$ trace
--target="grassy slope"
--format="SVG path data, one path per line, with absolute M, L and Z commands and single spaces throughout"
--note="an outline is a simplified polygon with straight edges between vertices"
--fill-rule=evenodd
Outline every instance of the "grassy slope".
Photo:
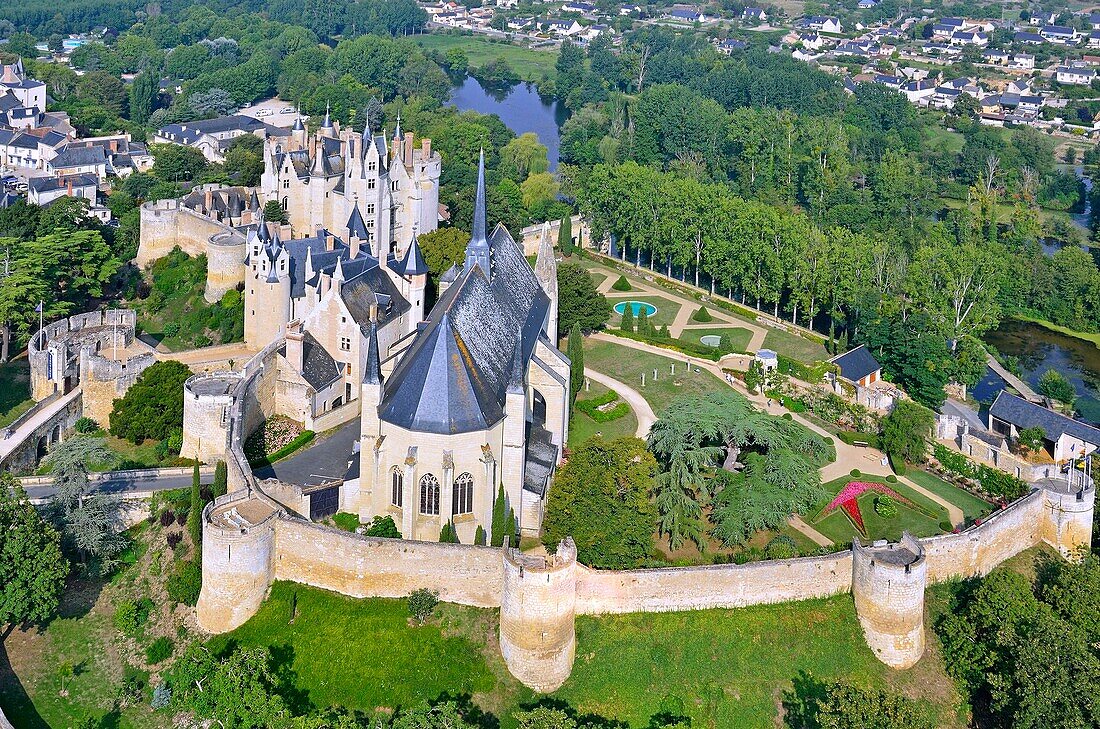
M 698 394 L 716 391 L 725 386 L 719 379 L 705 370 L 687 373 L 684 361 L 673 354 L 671 358 L 637 350 L 613 343 L 586 339 L 584 345 L 586 366 L 615 378 L 638 390 L 650 404 L 658 416 L 676 396 L 684 394 Z M 646 374 L 646 387 L 641 387 L 641 375 Z M 658 380 L 654 382 L 652 377 L 655 367 L 658 371 Z M 675 375 L 670 374 L 670 367 L 674 363 L 676 370 Z
M 775 351 L 798 361 L 809 364 L 828 359 L 829 355 L 823 344 L 805 338 L 791 333 L 772 329 L 768 329 L 764 341 L 764 347 Z
M 34 402 L 31 398 L 29 361 L 25 355 L 0 365 L 0 427 L 6 426 L 10 424 L 32 406 Z
M 466 35 L 433 34 L 418 35 L 414 39 L 417 44 L 427 49 L 436 50 L 445 54 L 450 48 L 459 47 L 464 51 L 472 67 L 478 67 L 490 60 L 503 57 L 511 68 L 525 81 L 536 81 L 545 76 L 554 77 L 557 53 L 553 51 L 531 49 L 507 43 L 493 43 L 484 38 Z
M 919 485 L 933 492 L 962 509 L 966 518 L 974 518 L 989 513 L 992 509 L 992 505 L 982 499 L 954 486 L 935 475 L 918 469 L 913 468 L 908 471 L 906 476 Z
M 598 433 L 608 440 L 621 437 L 634 435 L 637 428 L 637 419 L 632 410 L 620 418 L 606 422 L 597 422 L 581 411 L 575 410 L 569 425 L 569 447 L 577 447 Z M 591 382 L 589 391 L 578 392 L 578 400 L 594 399 L 609 391 L 607 387 L 595 382 Z

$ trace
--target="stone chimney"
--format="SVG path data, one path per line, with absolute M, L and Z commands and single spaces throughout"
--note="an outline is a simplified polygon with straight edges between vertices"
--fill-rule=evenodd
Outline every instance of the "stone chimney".
M 349 235 L 349 256 L 351 260 L 358 258 L 360 253 L 360 241 L 357 235 Z
M 73 195 L 73 182 L 71 178 L 67 180 L 67 195 L 72 198 Z
M 304 336 L 301 330 L 302 325 L 300 320 L 296 320 L 288 325 L 286 336 L 286 359 L 296 373 L 301 373 L 303 368 L 304 360 Z
M 205 201 L 204 201 L 206 212 L 208 213 L 212 210 L 212 206 L 213 194 L 211 189 L 207 189 L 205 192 Z
M 118 149 L 118 139 L 113 139 L 109 141 L 109 147 L 112 153 L 117 153 Z
M 431 155 L 431 150 L 432 144 L 430 139 L 424 138 L 426 139 L 422 139 L 422 144 L 421 148 L 422 156 L 422 161 L 426 162 L 430 159 Z
M 407 132 L 404 137 L 404 152 L 403 157 L 405 164 L 411 166 L 412 166 L 414 134 L 411 132 Z

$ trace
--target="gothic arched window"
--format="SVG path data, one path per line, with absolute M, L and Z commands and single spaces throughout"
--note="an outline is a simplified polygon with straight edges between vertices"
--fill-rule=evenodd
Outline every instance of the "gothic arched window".
M 398 467 L 394 467 L 391 472 L 391 504 L 397 507 L 401 507 L 403 502 L 403 475 Z
M 440 489 L 439 482 L 433 474 L 426 474 L 420 481 L 420 513 L 427 515 L 439 515 Z
M 452 515 L 472 513 L 473 509 L 473 478 L 470 473 L 464 472 L 454 481 L 452 492 Z

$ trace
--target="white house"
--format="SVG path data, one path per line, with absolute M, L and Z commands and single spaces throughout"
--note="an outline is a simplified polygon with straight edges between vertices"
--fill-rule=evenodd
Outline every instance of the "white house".
M 1048 25 L 1041 28 L 1039 34 L 1049 42 L 1065 45 L 1077 44 L 1078 39 L 1078 33 L 1076 29 L 1065 26 Z
M 1060 66 L 1056 69 L 1055 76 L 1055 80 L 1059 83 L 1073 85 L 1089 85 L 1095 76 L 1095 72 L 1093 69 L 1073 66 Z

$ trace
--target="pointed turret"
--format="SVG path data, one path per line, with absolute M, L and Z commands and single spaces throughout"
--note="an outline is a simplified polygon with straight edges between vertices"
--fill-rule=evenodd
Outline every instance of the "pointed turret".
M 364 384 L 377 385 L 382 385 L 382 380 L 380 355 L 377 332 L 377 323 L 372 319 L 367 338 L 367 349 L 366 360 L 364 366 Z
M 299 108 L 297 112 L 294 124 L 292 130 L 291 138 L 293 143 L 292 148 L 299 149 L 305 148 L 307 141 L 307 133 Z
M 337 258 L 333 274 L 332 275 L 332 281 L 335 286 L 344 281 L 345 277 L 342 268 L 342 258 Z
M 398 112 L 393 140 L 392 150 L 393 158 L 399 156 L 401 145 L 402 132 L 401 131 L 401 121 L 400 112 Z
M 484 150 L 480 153 L 476 197 L 471 238 L 466 249 L 466 258 L 465 269 L 469 271 L 474 264 L 480 266 L 486 278 L 491 278 L 490 257 L 486 228 L 486 208 Z
M 354 237 L 360 239 L 360 241 L 365 241 L 369 240 L 369 233 L 356 202 L 353 207 L 347 223 L 347 229 L 349 238 Z
M 320 133 L 322 137 L 328 137 L 330 138 L 335 137 L 335 129 L 330 114 L 330 107 L 328 103 L 326 103 L 326 111 L 325 116 L 320 127 Z
M 249 210 L 254 213 L 256 213 L 262 209 L 259 199 L 257 191 L 253 190 L 250 197 L 249 206 Z
M 410 245 L 403 262 L 404 266 L 403 272 L 405 276 L 409 276 L 426 275 L 429 271 L 416 238 L 413 238 Z

